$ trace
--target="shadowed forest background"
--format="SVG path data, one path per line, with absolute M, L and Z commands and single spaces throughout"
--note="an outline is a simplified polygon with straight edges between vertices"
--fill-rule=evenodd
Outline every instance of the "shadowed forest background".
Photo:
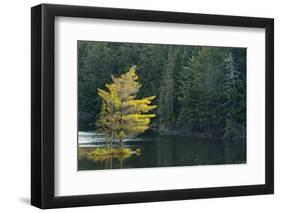
M 138 94 L 139 97 L 156 96 L 154 103 L 158 107 L 152 112 L 157 115 L 150 125 L 150 130 L 161 134 L 190 135 L 202 137 L 222 139 L 237 139 L 245 138 L 246 132 L 246 48 L 238 48 L 208 47 L 148 44 L 147 44 L 78 41 L 78 76 L 79 98 L 79 131 L 96 131 L 95 122 L 101 108 L 101 101 L 97 93 L 98 88 L 102 88 L 111 79 L 111 75 L 117 76 L 129 70 L 132 65 L 136 65 L 138 78 L 142 86 Z

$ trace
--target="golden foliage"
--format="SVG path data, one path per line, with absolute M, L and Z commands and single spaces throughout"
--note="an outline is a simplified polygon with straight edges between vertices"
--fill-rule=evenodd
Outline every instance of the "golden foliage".
M 119 139 L 121 147 L 122 145 L 122 141 L 126 138 L 131 138 L 145 131 L 149 128 L 150 119 L 156 116 L 155 114 L 145 114 L 157 107 L 156 105 L 151 105 L 154 98 L 155 100 L 155 96 L 151 96 L 140 99 L 136 99 L 136 95 L 141 87 L 141 85 L 138 80 L 138 77 L 136 73 L 136 66 L 132 66 L 127 73 L 123 74 L 119 77 L 112 76 L 112 83 L 106 84 L 106 90 L 98 89 L 98 95 L 101 97 L 102 101 L 101 111 L 98 119 L 96 123 L 98 127 L 111 141 L 114 139 Z

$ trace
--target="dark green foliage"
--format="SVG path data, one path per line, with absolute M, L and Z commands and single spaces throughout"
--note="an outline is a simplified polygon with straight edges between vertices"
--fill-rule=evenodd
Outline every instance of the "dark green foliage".
M 175 92 L 175 83 L 174 74 L 176 66 L 177 52 L 178 48 L 174 46 L 169 46 L 169 47 L 168 51 L 163 70 L 162 81 L 161 80 L 159 99 L 159 108 L 158 112 L 159 116 L 159 128 L 162 130 L 168 130 L 173 128 L 174 127 L 175 119 L 175 114 L 174 116 L 175 110 L 174 104 Z
M 94 42 L 78 41 L 78 48 L 79 112 L 79 129 L 84 130 L 96 128 L 90 123 L 95 121 L 100 108 L 100 101 L 97 94 L 97 88 L 103 88 L 104 84 L 109 81 L 111 74 L 118 75 L 123 73 L 135 64 L 137 67 L 137 73 L 140 79 L 142 86 L 138 95 L 141 97 L 156 95 L 158 99 L 154 102 L 159 106 L 155 112 L 157 115 L 152 124 L 152 128 L 156 131 L 160 131 L 171 132 L 177 134 L 193 134 L 208 137 L 227 138 L 244 137 L 246 133 L 246 49 L 242 48 L 224 48 L 145 44 L 116 43 L 106 42 Z

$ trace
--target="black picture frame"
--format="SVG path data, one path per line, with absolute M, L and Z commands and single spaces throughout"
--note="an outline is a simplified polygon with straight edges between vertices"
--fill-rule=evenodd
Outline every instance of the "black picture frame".
M 31 8 L 31 204 L 37 207 L 45 209 L 50 208 L 70 207 L 113 204 L 163 201 L 189 199 L 208 198 L 269 194 L 274 193 L 274 20 L 269 18 L 263 18 L 217 15 L 141 10 L 119 9 L 96 7 L 74 6 L 46 4 L 42 4 Z M 233 186 L 187 189 L 122 193 L 65 196 L 55 197 L 54 192 L 55 187 L 54 154 L 55 110 L 54 106 L 55 102 L 54 67 L 54 21 L 57 16 L 69 17 L 92 18 L 140 21 L 170 23 L 196 24 L 205 25 L 230 26 L 257 28 L 264 28 L 266 33 L 265 61 L 266 109 L 265 129 L 266 133 L 265 138 L 265 184 L 257 185 Z

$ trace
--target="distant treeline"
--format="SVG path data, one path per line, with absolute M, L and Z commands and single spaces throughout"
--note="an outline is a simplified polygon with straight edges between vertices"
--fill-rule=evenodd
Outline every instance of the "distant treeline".
M 117 76 L 127 71 L 133 65 L 137 65 L 137 71 L 142 87 L 137 96 L 142 97 L 155 95 L 154 104 L 158 105 L 154 113 L 158 114 L 153 120 L 151 126 L 153 130 L 165 133 L 192 135 L 221 138 L 240 138 L 245 136 L 246 132 L 246 48 L 228 48 L 166 45 L 122 43 L 78 41 L 78 76 L 79 98 L 79 130 L 95 130 L 95 122 L 100 109 L 101 101 L 97 93 L 98 88 L 103 89 L 105 84 L 109 82 L 112 74 Z

